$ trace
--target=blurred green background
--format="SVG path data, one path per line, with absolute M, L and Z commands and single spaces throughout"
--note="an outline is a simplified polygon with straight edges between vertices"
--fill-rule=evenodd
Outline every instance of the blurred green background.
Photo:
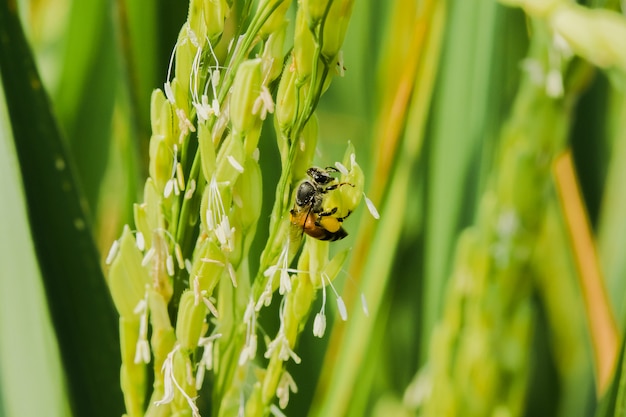
M 303 362 L 288 369 L 300 387 L 286 411 L 286 415 L 419 415 L 423 401 L 419 373 L 430 360 L 433 329 L 446 313 L 446 286 L 453 274 L 459 235 L 467 226 L 480 224 L 482 194 L 505 168 L 498 162 L 504 129 L 522 85 L 523 65 L 534 31 L 526 13 L 491 0 L 394 1 L 358 0 L 355 7 L 343 49 L 346 76 L 336 78 L 318 105 L 320 140 L 316 160 L 322 167 L 342 157 L 347 141 L 353 141 L 366 176 L 366 191 L 382 214 L 377 223 L 361 208 L 346 223 L 350 236 L 336 246 L 354 248 L 351 264 L 340 282 L 352 316 L 321 341 L 305 331 L 297 349 Z M 152 89 L 162 87 L 177 34 L 186 17 L 188 2 L 168 0 L 23 0 L 18 2 L 21 21 L 68 150 L 69 164 L 74 166 L 101 261 L 131 216 L 147 174 L 147 152 L 150 133 L 149 101 Z M 29 186 L 20 170 L 7 109 L 12 104 L 2 99 L 0 106 L 0 359 L 0 416 L 70 416 L 66 378 L 62 370 L 57 338 L 48 311 L 50 292 L 45 291 L 29 224 L 25 191 Z M 532 321 L 522 416 L 593 416 L 597 410 L 592 342 L 571 246 L 556 191 L 551 189 L 536 214 L 541 224 L 535 243 L 534 272 L 527 274 Z M 563 148 L 571 147 L 610 302 L 598 308 L 613 311 L 619 328 L 623 328 L 626 263 L 626 189 L 626 106 L 623 69 L 601 70 L 590 65 L 589 76 L 574 101 Z M 254 250 L 260 253 L 267 231 L 279 164 L 270 122 L 266 124 L 260 145 L 265 199 Z M 586 6 L 618 10 L 617 2 L 588 1 Z M 370 317 L 361 314 L 358 300 L 361 290 L 369 303 Z M 613 400 L 605 415 L 623 414 Z M 101 359 L 117 371 L 116 357 Z M 108 298 L 106 294 L 89 293 L 84 298 Z M 585 65 L 584 60 L 575 57 L 573 65 Z M 7 63 L 0 61 L 0 72 L 6 71 Z

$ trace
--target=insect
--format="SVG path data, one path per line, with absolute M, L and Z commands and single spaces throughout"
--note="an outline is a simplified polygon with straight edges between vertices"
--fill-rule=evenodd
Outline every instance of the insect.
M 325 203 L 328 199 L 328 193 L 344 185 L 353 185 L 348 183 L 341 183 L 331 174 L 339 171 L 332 167 L 323 168 L 311 167 L 306 171 L 309 178 L 301 182 L 296 192 L 294 208 L 290 212 L 291 223 L 301 229 L 303 233 L 320 240 L 329 241 L 336 241 L 346 237 L 347 233 L 342 226 L 343 222 L 352 212 L 348 210 L 342 217 L 337 216 L 338 207 L 326 208 Z

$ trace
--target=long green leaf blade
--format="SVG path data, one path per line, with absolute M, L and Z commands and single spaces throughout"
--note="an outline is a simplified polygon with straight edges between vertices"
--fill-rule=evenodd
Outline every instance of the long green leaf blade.
M 65 147 L 18 19 L 15 1 L 8 0 L 0 2 L 0 65 L 7 104 L 25 189 L 31 228 L 53 322 L 58 338 L 74 415 L 107 416 L 120 415 L 123 408 L 119 387 L 119 357 L 116 319 L 100 266 L 98 254 L 90 232 L 90 225 L 72 169 L 72 164 Z

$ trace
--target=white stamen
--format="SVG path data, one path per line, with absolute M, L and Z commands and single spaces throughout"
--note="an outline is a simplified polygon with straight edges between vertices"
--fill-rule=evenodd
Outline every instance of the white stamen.
M 237 284 L 236 273 L 232 264 L 231 263 L 227 263 L 227 266 L 230 277 L 234 288 L 237 288 Z
M 203 297 L 202 299 L 205 305 L 214 317 L 219 318 L 219 313 L 216 307 L 210 298 L 206 297 L 206 291 L 202 291 L 202 295 Z
M 110 265 L 113 261 L 119 250 L 120 244 L 118 240 L 114 240 L 108 253 L 105 261 L 106 265 Z
M 196 188 L 196 183 L 195 179 L 191 179 L 189 183 L 189 187 L 188 187 L 184 197 L 186 200 L 191 199 Z
M 211 209 L 209 207 L 206 212 L 206 216 L 207 227 L 209 231 L 213 231 L 215 228 L 215 226 L 213 218 L 213 213 Z
M 260 151 L 258 147 L 256 148 L 255 148 L 251 155 L 252 159 L 258 162 L 259 160 L 260 155 Z
M 317 337 L 321 338 L 324 336 L 326 325 L 326 317 L 323 311 L 317 314 L 316 314 L 313 325 L 313 335 Z
M 153 245 L 143 257 L 141 265 L 144 267 L 147 265 L 155 254 L 155 250 Z
M 170 277 L 174 276 L 175 272 L 174 265 L 173 257 L 170 255 L 169 254 L 166 260 L 166 266 L 167 272 Z
M 243 167 L 233 156 L 229 155 L 227 157 L 228 161 L 238 172 L 242 173 L 244 172 L 244 168 Z
M 221 113 L 220 108 L 219 102 L 215 97 L 212 101 L 211 109 L 216 116 L 219 117 Z
M 349 173 L 348 169 L 340 162 L 338 161 L 336 162 L 335 163 L 335 167 L 339 170 L 341 174 L 346 175 L 350 174 Z
M 199 390 L 201 389 L 204 377 L 205 371 L 213 369 L 213 341 L 221 337 L 222 335 L 218 333 L 213 335 L 209 337 L 201 337 L 198 343 L 198 347 L 203 347 L 203 354 L 201 359 L 198 364 L 198 368 L 196 376 L 196 389 Z
M 164 83 L 164 92 L 169 102 L 173 105 L 175 104 L 175 99 L 173 91 L 171 85 L 170 81 L 168 81 Z
M 270 92 L 266 85 L 262 85 L 260 95 L 258 96 L 253 104 L 252 113 L 253 115 L 259 114 L 259 118 L 262 120 L 266 119 L 268 113 L 273 113 L 275 109 L 275 106 Z
M 344 302 L 341 296 L 340 296 L 336 298 L 337 304 L 337 305 L 340 316 L 343 321 L 346 321 L 348 317 L 347 310 Z
M 547 96 L 553 98 L 558 98 L 562 96 L 564 92 L 563 81 L 561 72 L 557 69 L 551 69 L 548 73 L 546 79 L 545 87 Z
M 248 360 L 252 360 L 256 355 L 257 344 L 256 329 L 256 315 L 254 302 L 252 298 L 250 298 L 243 316 L 243 320 L 246 325 L 246 340 L 238 361 L 239 365 L 244 365 Z
M 154 403 L 158 406 L 169 403 L 174 399 L 174 386 L 178 390 L 185 399 L 191 409 L 193 417 L 201 417 L 198 409 L 193 398 L 188 395 L 180 385 L 176 379 L 173 370 L 173 356 L 180 347 L 180 345 L 177 345 L 167 356 L 162 367 L 162 372 L 164 376 L 164 395 L 162 399 Z
M 274 340 L 269 343 L 267 350 L 265 353 L 265 358 L 270 358 L 274 352 L 278 352 L 278 358 L 283 361 L 288 361 L 291 357 L 297 365 L 301 363 L 301 358 L 292 350 L 290 345 L 284 333 L 284 329 L 281 327 L 278 334 Z
M 149 344 L 147 340 L 138 340 L 137 342 L 135 355 L 134 358 L 134 364 L 146 363 L 146 364 L 150 362 L 150 353 Z
M 545 73 L 542 65 L 537 59 L 527 58 L 522 60 L 520 64 L 521 69 L 527 73 L 531 81 L 535 85 L 539 85 L 543 84 L 545 77 Z
M 283 371 L 283 373 L 277 387 L 276 395 L 279 399 L 279 406 L 284 410 L 288 404 L 289 400 L 289 392 L 297 393 L 298 391 L 297 387 L 294 380 L 291 376 L 287 371 Z
M 215 260 L 208 258 L 201 258 L 200 260 L 203 262 L 207 263 L 211 263 L 216 264 L 222 266 L 224 265 L 221 261 Z
M 287 270 L 286 269 L 282 269 L 280 274 L 280 278 L 279 293 L 282 295 L 291 292 L 292 288 L 291 282 L 291 278 Z
M 143 299 L 140 300 L 135 308 L 134 307 L 133 314 L 140 315 L 139 328 L 139 333 L 135 349 L 134 364 L 145 363 L 150 363 L 150 350 L 147 338 L 148 332 L 148 287 L 146 287 L 146 291 Z
M 287 417 L 275 404 L 271 404 L 270 407 L 270 413 L 276 417 Z
M 278 270 L 278 266 L 276 265 L 272 265 L 265 270 L 263 274 L 266 277 L 270 277 Z
M 133 310 L 133 314 L 138 315 L 144 313 L 147 309 L 147 300 L 144 298 L 139 301 Z
M 363 311 L 365 315 L 365 316 L 369 317 L 369 311 L 368 307 L 364 293 L 361 293 L 361 303 Z
M 208 120 L 209 116 L 213 113 L 212 108 L 208 104 L 208 97 L 202 94 L 201 103 L 193 102 L 194 107 L 196 111 L 199 121 L 203 122 Z
M 214 87 L 217 88 L 219 85 L 221 77 L 221 74 L 219 68 L 215 68 L 211 73 L 211 82 Z
M 570 45 L 565 38 L 558 33 L 554 33 L 553 38 L 553 44 L 555 49 L 564 59 L 568 59 L 572 57 L 573 53 L 572 49 Z
M 174 185 L 174 181 L 170 179 L 170 180 L 167 181 L 165 186 L 164 189 L 164 197 L 167 198 L 170 196 L 173 190 Z
M 381 217 L 380 216 L 375 206 L 371 200 L 363 193 L 363 194 L 368 210 L 374 219 L 378 219 Z
M 338 293 L 331 281 L 329 277 L 324 273 L 322 273 L 321 278 L 322 282 L 322 286 L 324 286 L 324 281 L 326 280 L 334 293 L 336 298 L 338 310 L 340 315 L 343 321 L 346 321 L 348 316 L 346 307 L 344 302 L 342 298 Z
M 188 23 L 186 26 L 187 35 L 189 39 L 193 46 L 194 46 L 197 48 L 199 48 L 199 43 L 198 38 L 194 31 L 192 30 L 190 25 Z
M 178 182 L 178 185 L 181 191 L 185 189 L 185 183 L 183 170 L 182 165 L 179 161 L 176 165 L 176 174 Z
M 175 249 L 175 253 L 178 264 L 179 269 L 183 269 L 185 266 L 184 258 L 182 252 L 180 245 L 177 243 L 176 242 L 174 249 Z
M 178 107 L 175 112 L 179 120 L 179 127 L 180 131 L 179 142 L 182 142 L 182 140 L 190 131 L 195 132 L 196 131 L 195 127 L 192 123 L 188 118 L 184 110 Z
M 185 268 L 187 272 L 187 273 L 191 275 L 193 268 L 193 266 L 191 262 L 187 257 L 184 261 Z
M 138 230 L 135 236 L 137 248 L 141 251 L 143 251 L 145 248 L 145 240 L 143 234 L 139 231 Z

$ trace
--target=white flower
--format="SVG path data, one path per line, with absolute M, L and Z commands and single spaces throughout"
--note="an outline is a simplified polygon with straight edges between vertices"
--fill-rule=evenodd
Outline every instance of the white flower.
M 266 358 L 270 358 L 277 351 L 278 358 L 283 361 L 288 361 L 291 357 L 297 365 L 301 362 L 301 359 L 292 349 L 289 342 L 284 333 L 284 329 L 282 325 L 275 339 L 270 342 L 264 356 Z
M 365 295 L 365 294 L 361 292 L 361 298 L 360 296 L 362 308 L 365 315 L 365 316 L 369 317 L 369 310 Z
M 196 376 L 196 389 L 200 390 L 202 386 L 205 373 L 205 371 L 213 369 L 213 347 L 214 341 L 222 336 L 221 334 L 216 334 L 209 337 L 201 337 L 198 343 L 198 346 L 203 348 L 203 353 L 197 369 Z
M 187 136 L 190 132 L 194 132 L 196 131 L 195 127 L 191 121 L 190 121 L 185 112 L 182 108 L 176 108 L 175 113 L 177 115 L 179 122 L 178 126 L 180 130 L 179 140 L 180 144 L 186 135 Z
M 134 362 L 135 364 L 144 363 L 150 363 L 150 347 L 147 339 L 148 331 L 148 287 L 146 287 L 144 298 L 140 300 L 135 308 L 134 307 L 133 314 L 140 315 L 139 322 L 139 334 L 136 345 L 135 351 Z
M 171 402 L 174 398 L 174 388 L 176 388 L 186 400 L 192 412 L 193 417 L 201 417 L 198 409 L 195 403 L 195 399 L 190 397 L 184 389 L 180 385 L 176 379 L 174 374 L 173 365 L 174 356 L 180 347 L 177 343 L 173 350 L 169 352 L 163 364 L 162 369 L 164 388 L 164 394 L 161 400 L 155 401 L 155 406 L 163 405 Z
M 273 113 L 275 109 L 275 105 L 273 99 L 269 90 L 264 84 L 261 88 L 260 93 L 253 104 L 252 110 L 252 114 L 254 115 L 258 114 L 261 120 L 265 120 L 268 113 Z
M 282 295 L 291 292 L 292 287 L 291 278 L 289 274 L 291 272 L 299 272 L 296 270 L 289 268 L 289 246 L 290 244 L 289 239 L 287 239 L 276 262 L 276 264 L 269 267 L 264 271 L 264 276 L 269 277 L 268 283 L 265 288 L 271 290 L 273 283 L 273 278 L 276 272 L 280 272 L 280 278 L 279 293 Z
M 564 92 L 563 80 L 561 70 L 554 68 L 549 70 L 546 79 L 545 84 L 545 88 L 547 96 L 553 98 L 558 98 L 562 96 Z
M 105 263 L 106 265 L 110 265 L 112 263 L 116 256 L 119 250 L 120 244 L 119 240 L 114 240 L 114 241 L 107 255 Z
M 229 253 L 233 251 L 235 247 L 235 228 L 231 227 L 229 218 L 226 214 L 218 184 L 214 176 L 209 183 L 208 202 L 207 209 L 205 214 L 206 218 L 207 228 L 209 232 L 213 232 L 215 237 L 220 245 L 220 247 L 224 253 Z M 234 285 L 236 286 L 236 278 L 232 265 L 229 270 Z
M 368 210 L 374 219 L 378 219 L 381 217 L 380 216 L 375 206 L 371 200 L 363 193 L 363 196 L 365 200 Z
M 323 337 L 325 332 L 326 326 L 326 317 L 324 312 L 322 309 L 315 317 L 313 327 L 313 332 L 314 336 L 321 338 Z
M 256 313 L 254 300 L 251 297 L 245 309 L 243 320 L 246 325 L 246 340 L 238 361 L 239 365 L 244 365 L 248 360 L 252 360 L 256 355 L 257 346 L 256 323 Z
M 244 172 L 244 168 L 243 167 L 233 156 L 229 155 L 228 154 L 227 159 L 231 166 L 240 173 L 242 173 Z
M 338 293 L 329 277 L 324 273 L 321 274 L 321 279 L 323 295 L 323 303 L 325 304 L 326 281 L 331 288 L 335 295 L 338 309 L 340 316 L 343 321 L 346 321 L 348 317 L 347 310 L 344 302 L 342 298 Z M 321 307 L 324 308 L 324 305 Z
M 279 286 L 279 293 L 282 295 L 289 293 L 292 289 L 292 277 L 288 274 L 302 272 L 295 269 L 289 268 L 289 250 L 290 242 L 288 238 L 284 244 L 278 257 L 276 264 L 270 266 L 264 271 L 263 275 L 268 278 L 268 279 L 263 292 L 259 298 L 256 305 L 256 310 L 259 311 L 263 305 L 267 306 L 271 303 L 273 291 L 273 283 L 275 274 L 278 272 L 280 273 L 279 277 L 280 281 Z
M 288 404 L 289 400 L 289 392 L 297 393 L 298 391 L 297 385 L 292 377 L 287 371 L 283 371 L 282 375 L 277 387 L 276 391 L 276 395 L 279 400 L 279 406 L 284 410 Z

